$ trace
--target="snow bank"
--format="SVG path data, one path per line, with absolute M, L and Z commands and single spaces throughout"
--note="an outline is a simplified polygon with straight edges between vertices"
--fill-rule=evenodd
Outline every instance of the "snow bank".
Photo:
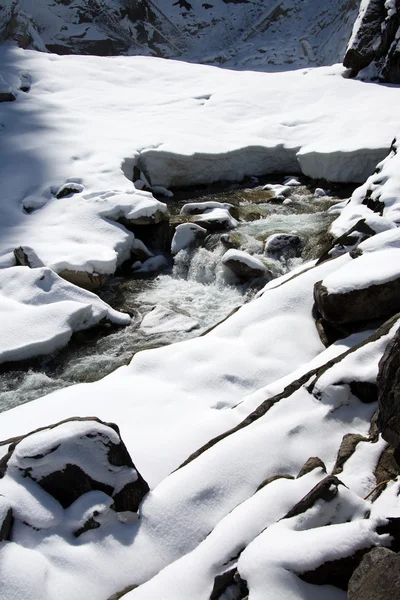
M 73 332 L 89 328 L 104 319 L 120 325 L 128 325 L 131 317 L 114 310 L 94 294 L 73 285 L 63 280 L 54 272 L 47 268 L 12 267 L 0 270 L 0 327 L 2 334 L 0 340 L 0 362 L 20 360 L 43 354 L 48 354 L 67 344 Z

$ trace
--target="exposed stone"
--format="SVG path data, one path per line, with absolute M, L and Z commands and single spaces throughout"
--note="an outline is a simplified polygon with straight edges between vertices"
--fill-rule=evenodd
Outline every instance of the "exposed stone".
M 258 492 L 259 491 L 269 484 L 279 479 L 293 479 L 295 478 L 291 475 L 287 474 L 278 474 L 271 476 L 264 480 L 258 487 L 256 491 Z
M 0 92 L 0 103 L 3 102 L 11 102 L 16 100 L 16 96 L 13 93 L 9 92 Z
M 329 475 L 320 482 L 287 513 L 284 518 L 291 518 L 299 515 L 305 512 L 314 505 L 316 501 L 321 499 L 328 502 L 336 496 L 338 492 L 337 487 L 342 484 L 339 479 L 331 475 Z
M 15 472 L 36 482 L 39 486 L 56 499 L 65 509 L 83 495 L 94 490 L 102 492 L 111 498 L 113 507 L 116 512 L 137 512 L 140 502 L 150 489 L 136 468 L 120 436 L 118 427 L 114 424 L 103 422 L 95 417 L 81 418 L 75 417 L 35 431 L 13 440 L 6 455 L 0 461 L 0 479 L 10 472 Z M 84 526 L 85 530 L 98 526 L 89 524 Z M 31 455 L 33 447 L 35 454 Z
M 274 257 L 287 259 L 291 258 L 300 257 L 304 246 L 304 242 L 298 235 L 282 234 L 275 234 L 268 237 L 265 244 L 265 253 L 270 256 Z
M 266 267 L 262 262 L 246 252 L 231 249 L 222 258 L 222 264 L 235 274 L 237 276 L 241 278 L 245 278 L 260 277 L 266 274 Z
M 379 412 L 377 422 L 378 429 L 381 431 L 383 437 L 388 443 L 392 445 L 395 451 L 394 456 L 400 466 L 400 327 L 391 341 L 388 345 L 379 365 L 379 371 L 377 380 L 378 392 Z
M 185 249 L 194 248 L 203 242 L 207 234 L 207 229 L 193 223 L 184 223 L 177 226 L 171 245 L 171 252 L 173 255 L 177 254 L 180 250 Z
M 350 579 L 348 586 L 348 600 L 387 600 L 395 597 L 400 589 L 400 556 L 387 548 L 377 547 L 366 553 Z
M 351 70 L 350 75 L 355 76 L 365 67 L 374 64 L 380 80 L 395 83 L 400 83 L 400 41 L 398 34 L 400 23 L 400 0 L 395 0 L 389 3 L 384 0 L 370 0 L 361 4 L 358 22 L 350 40 L 343 63 L 345 67 Z
M 365 554 L 370 548 L 357 550 L 353 555 L 335 560 L 325 562 L 314 570 L 298 574 L 299 578 L 308 583 L 321 586 L 328 585 L 334 586 L 343 590 L 347 590 L 350 579 L 362 560 Z M 362 600 L 366 600 L 364 596 Z
M 297 478 L 299 478 L 317 468 L 321 468 L 326 474 L 326 467 L 322 460 L 318 457 L 310 457 L 303 466 L 299 472 L 297 476 Z
M 59 276 L 73 284 L 85 289 L 92 291 L 99 289 L 105 282 L 109 276 L 107 274 L 91 273 L 84 271 L 78 271 L 67 269 L 63 269 L 59 274 Z
M 137 588 L 139 586 L 134 585 L 130 585 L 128 586 L 127 586 L 123 589 L 121 591 L 117 592 L 108 598 L 107 600 L 118 600 L 124 596 L 129 592 Z
M 343 293 L 330 293 L 327 288 L 323 285 L 323 281 L 317 282 L 314 287 L 314 298 L 318 311 L 326 321 L 337 324 L 364 321 L 371 319 L 376 319 L 382 317 L 388 317 L 400 311 L 400 278 L 390 281 L 384 282 L 361 289 L 356 289 Z
M 350 457 L 354 453 L 359 442 L 364 441 L 368 441 L 368 439 L 363 436 L 359 434 L 354 434 L 350 433 L 345 435 L 344 434 L 338 453 L 335 465 L 333 471 L 332 470 L 333 475 L 337 475 L 343 471 L 343 465 Z
M 75 183 L 67 183 L 62 186 L 59 189 L 55 194 L 57 199 L 60 199 L 82 192 L 84 188 L 81 184 Z
M 246 581 L 241 578 L 238 572 L 237 568 L 233 568 L 215 577 L 213 589 L 209 600 L 219 600 L 223 598 L 232 598 L 235 600 L 245 600 L 249 594 L 249 590 Z

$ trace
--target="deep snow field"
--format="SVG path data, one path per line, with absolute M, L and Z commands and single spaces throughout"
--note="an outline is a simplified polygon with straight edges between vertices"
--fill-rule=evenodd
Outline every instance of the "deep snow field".
M 365 291 L 396 284 L 400 275 L 400 153 L 393 139 L 400 130 L 399 87 L 349 79 L 341 65 L 276 73 L 240 72 L 150 57 L 106 57 L 60 56 L 0 46 L 0 93 L 15 95 L 15 101 L 0 103 L 1 158 L 0 163 L 0 362 L 17 361 L 51 353 L 67 344 L 72 335 L 106 319 L 117 325 L 129 325 L 130 316 L 113 309 L 95 294 L 64 280 L 76 273 L 96 279 L 111 275 L 128 259 L 141 238 L 126 227 L 152 225 L 166 221 L 171 189 L 276 174 L 360 185 L 351 197 L 334 206 L 331 234 L 336 241 L 327 260 L 300 262 L 294 270 L 266 283 L 256 296 L 205 335 L 136 354 L 130 363 L 96 382 L 68 387 L 0 414 L 0 439 L 8 439 L 74 416 L 92 416 L 117 424 L 135 467 L 118 466 L 100 474 L 85 444 L 90 437 L 111 435 L 71 422 L 59 434 L 39 433 L 18 444 L 7 465 L 0 462 L 0 521 L 12 509 L 12 537 L 0 542 L 0 590 L 1 599 L 64 600 L 105 600 L 128 586 L 126 598 L 176 600 L 346 599 L 346 591 L 328 583 L 317 587 L 304 576 L 324 563 L 351 556 L 358 550 L 391 543 L 385 528 L 388 517 L 400 517 L 400 480 L 389 480 L 380 495 L 367 497 L 378 484 L 376 466 L 387 445 L 370 423 L 378 403 L 365 401 L 358 389 L 375 385 L 379 360 L 399 327 L 398 303 L 372 302 Z M 66 508 L 31 479 L 32 463 L 49 452 L 60 471 L 73 459 L 87 466 L 94 479 L 108 485 L 112 474 L 138 481 L 136 469 L 150 486 L 138 512 L 118 511 L 105 491 L 89 491 Z M 355 311 L 339 334 L 325 346 L 313 309 L 315 284 Z M 327 493 L 302 511 L 291 509 L 331 474 Z M 31 266 L 17 265 L 14 250 L 22 246 Z M 343 437 L 359 436 L 344 459 Z M 313 456 L 324 462 L 302 473 L 302 466 Z M 47 477 L 50 462 L 43 460 L 38 477 Z M 213 217 L 235 220 L 226 208 Z M 80 451 L 73 444 L 74 435 L 86 440 Z M 228 573 L 225 585 L 216 586 L 217 577 Z M 346 329 L 347 324 L 361 321 L 360 327 Z M 8 443 L 0 451 L 6 457 Z

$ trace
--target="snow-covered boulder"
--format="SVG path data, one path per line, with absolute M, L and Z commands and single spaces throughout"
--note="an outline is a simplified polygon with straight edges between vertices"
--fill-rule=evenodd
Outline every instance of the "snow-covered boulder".
M 264 264 L 257 258 L 244 251 L 234 249 L 230 249 L 222 256 L 222 264 L 236 275 L 244 278 L 259 277 L 266 274 L 267 270 Z
M 194 202 L 185 204 L 181 209 L 180 213 L 181 215 L 190 216 L 203 214 L 212 209 L 221 209 L 229 211 L 234 208 L 232 204 L 228 203 L 222 203 L 215 201 L 206 201 L 202 202 Z
M 209 231 L 214 231 L 232 229 L 236 227 L 238 223 L 227 208 L 209 208 L 202 213 L 191 217 L 192 222 L 199 225 Z
M 207 230 L 205 228 L 193 223 L 184 223 L 177 226 L 171 244 L 171 252 L 173 255 L 177 254 L 180 250 L 194 247 L 202 242 L 207 234 Z
M 400 310 L 400 234 L 398 229 L 381 233 L 361 243 L 358 247 L 358 251 L 351 256 L 343 266 L 323 280 L 315 284 L 314 295 L 317 309 L 324 319 L 332 323 L 347 323 L 392 316 Z
M 66 509 L 90 492 L 98 491 L 110 497 L 110 505 L 116 513 L 137 512 L 140 502 L 150 489 L 135 467 L 129 454 L 120 436 L 118 426 L 94 418 L 73 418 L 38 430 L 10 441 L 7 454 L 0 460 L 0 490 L 10 503 L 15 517 L 34 527 L 42 528 L 51 525 L 50 520 L 46 523 L 36 519 L 33 503 L 29 506 L 23 506 L 18 503 L 18 494 L 12 484 L 27 478 L 27 486 L 33 495 L 38 487 L 46 492 Z M 42 499 L 45 512 L 45 497 L 36 492 L 37 497 Z M 97 519 L 95 511 L 86 521 Z M 92 524 L 92 528 L 101 526 Z
M 289 258 L 300 257 L 304 246 L 304 241 L 299 236 L 290 234 L 273 234 L 266 239 L 264 250 L 266 254 L 274 258 Z
M 162 255 L 156 255 L 146 259 L 142 264 L 140 261 L 136 261 L 132 266 L 133 271 L 138 274 L 151 274 L 159 272 L 165 270 L 169 265 L 167 259 Z
M 83 330 L 95 325 L 104 319 L 119 325 L 126 325 L 130 323 L 129 315 L 117 312 L 94 294 L 65 281 L 53 271 L 45 267 L 30 268 L 27 265 L 0 269 L 0 331 L 0 362 L 20 360 L 53 352 L 67 344 L 73 332 Z

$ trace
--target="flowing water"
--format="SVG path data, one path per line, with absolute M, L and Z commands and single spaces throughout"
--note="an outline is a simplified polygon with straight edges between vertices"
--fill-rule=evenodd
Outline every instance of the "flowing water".
M 0 410 L 5 410 L 74 383 L 95 381 L 130 361 L 133 355 L 140 350 L 157 347 L 197 336 L 225 318 L 233 309 L 250 300 L 267 280 L 240 281 L 222 265 L 221 258 L 227 248 L 220 242 L 220 232 L 207 236 L 204 247 L 193 250 L 183 250 L 176 256 L 171 269 L 151 278 L 140 278 L 131 274 L 112 278 L 100 295 L 115 308 L 127 310 L 132 316 L 132 323 L 126 328 L 117 328 L 107 325 L 75 334 L 68 347 L 49 357 L 44 357 L 22 363 L 2 365 L 0 376 Z M 196 197 L 196 201 L 209 200 L 232 203 L 239 212 L 239 226 L 230 234 L 239 248 L 263 259 L 271 276 L 276 277 L 296 267 L 303 261 L 319 257 L 327 245 L 327 231 L 335 215 L 326 211 L 341 198 L 332 192 L 322 198 L 314 195 L 308 183 L 301 186 L 294 188 L 289 200 L 281 203 L 270 202 L 265 191 L 256 187 L 252 189 L 239 188 Z M 264 255 L 264 240 L 273 233 L 288 233 L 298 235 L 306 242 L 301 258 L 269 258 Z M 171 213 L 177 213 L 186 200 L 182 198 L 169 203 Z M 142 319 L 152 311 L 149 322 Z

